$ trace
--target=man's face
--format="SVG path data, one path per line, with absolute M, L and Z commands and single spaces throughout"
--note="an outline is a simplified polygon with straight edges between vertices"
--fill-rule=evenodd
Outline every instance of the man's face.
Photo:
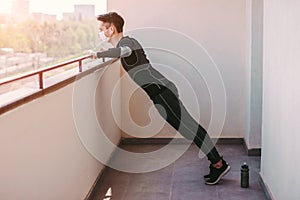
M 99 29 L 100 32 L 104 31 L 105 36 L 107 37 L 111 37 L 112 33 L 112 28 L 110 23 L 106 22 L 101 22 L 100 20 Z
M 105 31 L 109 28 L 111 24 L 106 22 L 101 22 L 100 20 L 99 27 L 99 31 Z

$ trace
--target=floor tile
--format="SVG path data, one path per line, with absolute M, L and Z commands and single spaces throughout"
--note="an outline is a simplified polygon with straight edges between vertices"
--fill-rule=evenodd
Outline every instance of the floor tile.
M 128 173 L 119 171 L 114 169 L 108 168 L 103 175 L 103 181 L 98 190 L 95 200 L 103 200 L 107 197 L 115 200 L 199 200 L 203 199 L 208 200 L 264 200 L 266 199 L 258 179 L 260 168 L 260 157 L 248 157 L 242 144 L 225 144 L 217 145 L 217 149 L 224 158 L 231 166 L 231 171 L 225 176 L 221 180 L 217 185 L 210 186 L 205 184 L 203 178 L 209 171 L 209 162 L 206 157 L 203 158 L 199 157 L 199 148 L 193 144 L 184 152 L 184 154 L 168 166 L 155 171 L 144 173 Z M 165 146 L 162 144 L 148 144 L 144 145 L 123 145 L 122 148 L 129 151 L 142 153 L 154 151 Z M 240 183 L 240 170 L 241 166 L 245 161 L 250 167 L 249 178 L 250 188 L 241 188 Z M 126 158 L 120 158 L 117 153 L 114 159 L 126 160 Z M 130 163 L 142 166 L 145 163 Z

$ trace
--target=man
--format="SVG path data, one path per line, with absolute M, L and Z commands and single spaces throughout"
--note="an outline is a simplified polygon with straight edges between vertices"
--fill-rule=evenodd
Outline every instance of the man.
M 193 141 L 206 155 L 211 163 L 210 166 L 210 173 L 204 176 L 205 182 L 208 185 L 212 185 L 217 184 L 224 175 L 229 172 L 230 168 L 228 164 L 219 154 L 209 136 L 204 128 L 194 120 L 192 116 L 188 112 L 180 100 L 176 86 L 158 71 L 152 67 L 141 45 L 133 38 L 127 36 L 123 36 L 124 19 L 114 11 L 97 17 L 100 23 L 100 37 L 112 44 L 116 48 L 109 48 L 108 50 L 97 52 L 90 52 L 96 58 L 103 58 L 107 57 L 112 58 L 120 58 L 122 66 L 129 75 L 148 95 L 155 105 L 158 111 L 166 121 L 186 138 Z

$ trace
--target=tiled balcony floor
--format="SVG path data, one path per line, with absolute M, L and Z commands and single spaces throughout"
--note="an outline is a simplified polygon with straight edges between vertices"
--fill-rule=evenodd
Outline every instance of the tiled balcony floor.
M 248 157 L 244 148 L 241 144 L 227 144 L 217 145 L 217 148 L 224 158 L 231 166 L 231 170 L 217 185 L 209 186 L 204 184 L 203 175 L 207 174 L 209 163 L 206 158 L 200 159 L 198 155 L 199 149 L 193 144 L 188 149 L 180 158 L 165 168 L 153 172 L 143 173 L 125 173 L 108 167 L 103 175 L 102 183 L 97 188 L 96 200 L 185 200 L 266 200 L 265 196 L 259 182 L 258 175 L 260 164 L 260 157 Z M 245 189 L 240 187 L 240 167 L 244 162 L 248 162 L 250 169 L 250 187 Z M 142 145 L 122 145 L 121 147 L 129 151 L 138 152 L 148 152 L 162 147 L 164 145 L 158 144 Z M 114 159 L 121 159 L 116 152 Z

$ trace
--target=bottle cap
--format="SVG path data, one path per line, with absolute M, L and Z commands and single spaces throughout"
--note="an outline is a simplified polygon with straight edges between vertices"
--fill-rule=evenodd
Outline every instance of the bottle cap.
M 244 164 L 242 166 L 243 169 L 248 169 L 248 166 L 246 162 L 244 162 Z

